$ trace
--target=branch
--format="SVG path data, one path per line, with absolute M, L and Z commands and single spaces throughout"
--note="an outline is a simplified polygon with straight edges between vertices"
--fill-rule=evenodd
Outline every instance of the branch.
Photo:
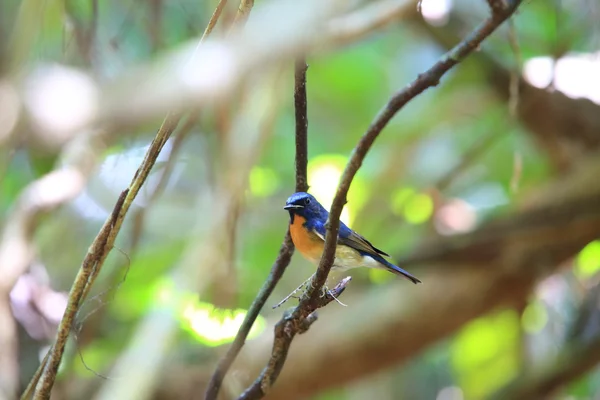
M 243 27 L 248 18 L 251 11 L 254 5 L 254 0 L 241 0 L 238 10 L 235 17 L 233 25 L 240 28 Z
M 92 243 L 82 263 L 69 294 L 67 307 L 58 328 L 57 337 L 49 352 L 49 356 L 45 365 L 39 382 L 34 393 L 34 399 L 49 399 L 50 395 L 63 354 L 66 343 L 72 328 L 75 318 L 80 306 L 90 290 L 103 265 L 106 258 L 113 247 L 115 239 L 119 232 L 126 215 L 130 207 L 150 172 L 159 154 L 170 135 L 176 127 L 179 121 L 179 115 L 172 115 L 166 118 L 149 148 L 143 161 L 128 188 L 123 191 L 116 203 L 111 214 L 105 222 L 100 231 Z
M 277 257 L 272 267 L 269 275 L 249 309 L 241 326 L 225 356 L 220 360 L 209 382 L 205 396 L 206 400 L 216 399 L 224 378 L 230 367 L 244 345 L 247 337 L 255 321 L 264 305 L 282 276 L 286 268 L 289 264 L 294 251 L 294 247 L 288 230 L 285 235 Z M 296 126 L 295 136 L 296 144 L 296 191 L 304 191 L 308 190 L 307 179 L 307 127 L 306 74 L 307 66 L 305 60 L 296 62 L 295 71 L 295 87 L 294 94 L 295 104 Z
M 144 183 L 164 145 L 179 123 L 182 115 L 175 113 L 169 113 L 164 120 L 149 148 L 140 166 L 136 172 L 128 188 L 123 191 L 116 203 L 111 214 L 90 246 L 76 277 L 69 294 L 67 307 L 59 325 L 56 340 L 50 349 L 48 355 L 40 365 L 41 373 L 36 372 L 32 380 L 21 398 L 27 398 L 31 389 L 35 386 L 34 399 L 49 399 L 59 366 L 63 356 L 66 343 L 73 326 L 74 321 L 79 308 L 89 292 L 102 267 L 105 260 L 112 248 L 127 213 L 136 196 Z M 222 11 L 225 1 L 221 0 L 199 42 L 203 42 L 213 29 Z M 40 381 L 35 385 L 36 378 Z
M 600 148 L 600 143 L 597 133 L 600 129 L 600 106 L 588 99 L 582 98 L 574 99 L 557 90 L 550 90 L 533 86 L 522 77 L 518 80 L 518 89 L 513 81 L 515 75 L 495 53 L 482 51 L 476 57 L 479 70 L 484 71 L 488 82 L 501 101 L 507 101 L 510 106 L 516 106 L 516 114 L 526 131 L 547 154 L 552 165 L 556 170 L 565 171 L 578 161 L 581 156 L 590 151 Z M 467 18 L 461 16 L 462 12 L 458 8 L 451 13 L 448 23 L 441 27 L 435 27 L 423 22 L 421 17 L 415 14 L 413 18 L 428 35 L 444 48 L 450 48 L 458 39 Z M 511 38 L 508 39 L 519 64 L 519 55 Z M 518 90 L 518 105 L 514 100 Z
M 257 379 L 250 388 L 245 391 L 240 398 L 246 400 L 263 398 L 276 380 L 285 362 L 288 349 L 303 320 L 310 315 L 333 264 L 339 228 L 339 220 L 351 182 L 362 163 L 367 153 L 376 139 L 393 116 L 411 100 L 428 88 L 436 86 L 443 75 L 462 60 L 475 49 L 508 18 L 514 13 L 522 0 L 512 0 L 505 9 L 494 11 L 491 16 L 463 41 L 455 47 L 432 67 L 404 89 L 393 96 L 379 113 L 366 132 L 355 147 L 350 159 L 344 171 L 334 199 L 332 203 L 328 220 L 326 224 L 327 228 L 323 253 L 317 270 L 305 295 L 291 314 L 285 316 L 276 327 L 285 322 L 287 330 L 284 336 L 276 336 L 270 360 Z
M 305 333 L 316 320 L 317 318 L 316 310 L 325 306 L 336 299 L 343 293 L 352 277 L 347 277 L 342 280 L 330 291 L 323 296 L 312 299 L 305 297 L 308 300 L 302 312 L 304 314 L 302 318 L 295 316 L 299 307 L 285 313 L 283 317 L 275 326 L 274 333 L 275 331 L 272 353 L 275 357 L 271 357 L 270 361 L 261 374 L 247 390 L 240 396 L 238 400 L 250 400 L 262 398 L 270 388 L 279 375 L 286 360 L 291 343 L 295 335 Z
M 386 0 L 375 3 L 369 4 L 363 8 L 346 15 L 336 18 L 330 21 L 327 27 L 331 42 L 339 45 L 354 42 L 372 32 L 400 19 L 411 12 L 415 5 L 415 0 Z
M 295 130 L 296 152 L 295 162 L 296 168 L 296 192 L 306 192 L 309 187 L 307 181 L 308 147 L 307 141 L 308 131 L 307 97 L 306 86 L 306 74 L 308 67 L 305 60 L 301 59 L 296 62 L 295 67 L 295 87 L 294 91 L 295 119 L 296 123 Z

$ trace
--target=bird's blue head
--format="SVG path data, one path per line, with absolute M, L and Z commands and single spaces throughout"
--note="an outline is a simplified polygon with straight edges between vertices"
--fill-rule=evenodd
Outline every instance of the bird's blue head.
M 288 210 L 290 214 L 290 222 L 293 223 L 295 214 L 307 220 L 315 218 L 327 219 L 327 212 L 317 200 L 312 195 L 305 192 L 296 192 L 287 199 L 284 209 Z

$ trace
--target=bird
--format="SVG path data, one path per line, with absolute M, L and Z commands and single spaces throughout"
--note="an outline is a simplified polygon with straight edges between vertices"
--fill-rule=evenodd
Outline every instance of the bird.
M 326 224 L 329 213 L 311 194 L 304 192 L 296 192 L 287 199 L 284 209 L 288 211 L 290 216 L 290 222 L 289 229 L 292 240 L 296 248 L 308 261 L 318 265 L 323 252 L 326 232 Z M 384 257 L 390 257 L 387 253 L 375 247 L 365 238 L 340 221 L 337 245 L 334 262 L 331 270 L 346 270 L 362 266 L 386 270 L 402 277 L 416 284 L 421 282 L 420 280 L 408 272 L 386 260 Z

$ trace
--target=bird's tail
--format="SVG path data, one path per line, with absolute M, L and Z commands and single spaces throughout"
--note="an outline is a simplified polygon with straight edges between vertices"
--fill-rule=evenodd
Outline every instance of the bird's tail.
M 394 273 L 395 274 L 403 277 L 409 280 L 415 284 L 420 283 L 422 283 L 419 279 L 414 276 L 403 269 L 393 264 L 382 258 L 383 259 L 379 260 L 389 271 Z

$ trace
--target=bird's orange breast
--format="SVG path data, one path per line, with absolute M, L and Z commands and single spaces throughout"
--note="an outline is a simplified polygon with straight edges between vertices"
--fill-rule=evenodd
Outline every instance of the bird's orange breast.
M 305 226 L 306 219 L 296 214 L 293 221 L 290 225 L 290 233 L 293 241 L 296 248 L 305 258 L 314 263 L 318 263 L 322 255 L 324 242 L 316 234 L 309 232 Z

